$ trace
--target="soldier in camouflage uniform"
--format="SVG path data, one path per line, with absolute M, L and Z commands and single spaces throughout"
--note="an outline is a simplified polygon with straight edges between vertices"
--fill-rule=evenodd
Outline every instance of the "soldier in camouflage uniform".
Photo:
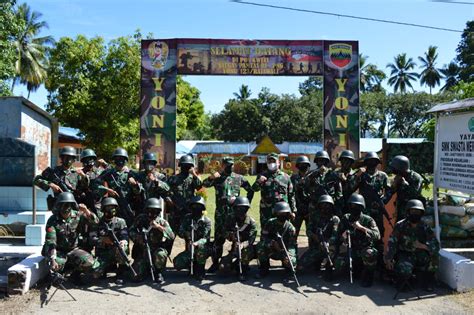
M 255 220 L 248 215 L 247 213 L 250 207 L 250 201 L 245 197 L 237 197 L 232 206 L 232 215 L 228 217 L 225 226 L 225 231 L 226 237 L 232 244 L 231 249 L 228 254 L 221 259 L 219 267 L 219 270 L 224 273 L 228 273 L 232 270 L 239 272 L 238 251 L 238 245 L 241 249 L 241 258 L 242 274 L 239 274 L 239 280 L 244 281 L 248 272 L 250 261 L 255 258 L 255 253 L 254 244 L 257 234 L 257 228 Z M 239 234 L 237 238 L 237 229 Z M 240 244 L 238 244 L 238 240 L 240 240 Z
M 352 258 L 354 262 L 353 267 L 356 274 L 362 273 L 362 286 L 367 287 L 371 286 L 373 282 L 374 272 L 377 265 L 377 257 L 378 253 L 376 247 L 376 243 L 380 238 L 380 233 L 374 220 L 369 216 L 362 213 L 365 207 L 365 200 L 360 194 L 354 193 L 348 198 L 348 204 L 350 211 L 342 217 L 340 227 L 340 234 L 347 243 L 348 233 L 350 233 L 352 249 Z M 348 255 L 344 256 L 338 256 L 336 263 L 336 269 L 340 271 L 347 265 L 347 261 Z
M 69 192 L 64 192 L 58 195 L 54 213 L 48 220 L 46 226 L 46 239 L 42 250 L 42 254 L 49 262 L 52 270 L 62 272 L 70 268 L 73 272 L 74 280 L 79 280 L 78 276 L 82 273 L 90 275 L 96 272 L 100 265 L 93 257 L 90 253 L 78 247 L 78 237 L 79 239 L 78 227 L 85 221 L 98 224 L 98 217 L 83 204 L 78 205 L 75 200 L 73 194 Z
M 172 206 L 169 213 L 169 222 L 173 231 L 179 231 L 183 217 L 189 212 L 187 206 L 190 200 L 196 195 L 196 191 L 202 188 L 202 182 L 195 170 L 193 157 L 189 155 L 185 155 L 180 158 L 179 163 L 180 172 L 176 175 L 171 176 L 168 181 L 170 187 Z
M 277 202 L 284 201 L 288 203 L 291 210 L 291 219 L 294 219 L 296 211 L 293 187 L 290 176 L 279 169 L 280 164 L 277 153 L 272 153 L 267 156 L 267 170 L 261 174 L 258 175 L 256 180 L 252 187 L 255 192 L 261 191 L 260 212 L 260 222 L 262 229 L 272 216 L 272 212 L 274 207 Z
M 354 154 L 351 150 L 343 150 L 339 157 L 340 167 L 334 171 L 338 176 L 340 181 L 342 191 L 343 199 L 343 203 L 341 200 L 340 205 L 346 206 L 346 202 L 351 195 L 356 189 L 357 180 L 357 172 L 351 168 L 355 161 Z
M 185 240 L 186 247 L 184 251 L 177 255 L 174 259 L 174 265 L 177 270 L 190 269 L 191 263 L 191 259 L 193 259 L 193 269 L 189 272 L 194 275 L 198 281 L 202 281 L 205 276 L 205 265 L 206 261 L 209 256 L 209 246 L 211 234 L 211 220 L 202 213 L 206 210 L 205 202 L 203 198 L 199 196 L 195 196 L 190 201 L 189 206 L 191 213 L 188 213 L 183 219 L 179 230 L 178 235 Z M 191 257 L 191 247 L 194 247 L 194 257 Z M 194 233 L 194 237 L 192 237 L 192 230 Z
M 290 221 L 291 215 L 291 210 L 289 206 L 285 201 L 275 203 L 273 214 L 274 217 L 269 219 L 262 230 L 260 242 L 257 245 L 257 252 L 259 263 L 259 272 L 257 276 L 259 278 L 263 278 L 267 276 L 269 272 L 270 263 L 270 259 L 280 260 L 288 273 L 291 273 L 291 266 L 287 256 L 281 243 L 283 241 L 288 252 L 292 264 L 296 269 L 297 257 L 296 253 L 297 247 L 295 229 Z
M 299 156 L 296 160 L 296 167 L 298 170 L 298 172 L 291 175 L 291 181 L 295 192 L 295 196 L 296 206 L 297 212 L 293 224 L 296 230 L 296 235 L 299 236 L 300 229 L 304 220 L 307 228 L 309 215 L 308 205 L 309 201 L 304 191 L 305 187 L 304 181 L 305 177 L 308 173 L 310 167 L 310 163 L 309 159 L 305 156 Z
M 395 271 L 398 290 L 405 290 L 404 285 L 410 278 L 415 270 L 421 272 L 419 282 L 423 284 L 426 290 L 430 292 L 433 291 L 434 280 L 435 274 L 438 268 L 439 258 L 439 244 L 432 229 L 424 223 L 421 219 L 425 211 L 423 204 L 420 200 L 413 199 L 407 202 L 407 218 L 403 219 L 396 224 L 388 243 L 388 250 L 384 258 L 388 269 Z
M 128 162 L 128 154 L 126 150 L 122 148 L 117 148 L 114 152 L 112 156 L 115 165 L 116 166 L 105 171 L 100 175 L 99 180 L 103 183 L 98 186 L 98 190 L 103 194 L 107 193 L 109 197 L 116 198 L 119 204 L 118 216 L 124 219 L 129 227 L 133 222 L 135 216 L 135 212 L 131 205 L 133 198 L 137 198 L 143 191 L 141 184 L 134 179 L 134 173 L 126 165 Z
M 312 240 L 307 251 L 302 256 L 299 260 L 298 270 L 303 270 L 312 267 L 319 270 L 323 261 L 326 260 L 325 269 L 325 280 L 329 281 L 332 277 L 333 266 L 333 262 L 335 254 L 336 245 L 338 241 L 340 220 L 334 213 L 334 202 L 331 196 L 327 195 L 322 195 L 318 201 L 317 210 L 312 213 L 309 219 L 309 223 L 306 231 L 308 238 Z M 327 259 L 328 254 L 332 260 Z
M 228 218 L 231 214 L 231 206 L 235 199 L 235 198 L 239 196 L 241 187 L 247 191 L 247 196 L 250 202 L 251 202 L 254 193 L 248 181 L 241 175 L 233 172 L 234 159 L 230 157 L 223 157 L 223 164 L 221 172 L 215 172 L 203 181 L 203 187 L 215 187 L 216 202 L 216 206 L 214 226 L 214 236 L 212 261 L 212 265 L 208 270 L 209 274 L 217 271 L 219 267 L 219 259 L 221 258 L 223 251 L 223 247 L 226 238 L 225 223 Z
M 317 164 L 317 168 L 308 174 L 305 179 L 305 193 L 308 197 L 309 201 L 309 214 L 316 209 L 317 202 L 321 196 L 326 194 L 332 197 L 336 206 L 336 216 L 342 212 L 342 190 L 339 177 L 334 171 L 329 168 L 330 158 L 326 151 L 318 151 L 315 156 L 314 162 Z
M 154 153 L 145 153 L 143 159 L 143 163 L 144 169 L 137 173 L 133 175 L 136 181 L 140 183 L 143 188 L 143 192 L 140 201 L 140 205 L 137 206 L 137 209 L 143 209 L 145 200 L 152 198 L 162 198 L 164 199 L 168 197 L 170 192 L 170 188 L 166 181 L 166 174 L 160 173 L 156 167 L 158 162 Z
M 410 162 L 407 157 L 400 155 L 394 157 L 391 161 L 390 166 L 395 176 L 391 188 L 392 193 L 397 193 L 396 205 L 397 215 L 397 222 L 405 217 L 406 204 L 408 200 L 415 199 L 421 200 L 424 205 L 426 201 L 422 194 L 422 185 L 423 181 L 422 176 L 410 169 Z
M 150 269 L 148 256 L 144 243 L 143 233 L 147 233 L 154 268 L 157 271 L 155 280 L 158 284 L 164 282 L 163 272 L 166 267 L 166 263 L 169 253 L 170 243 L 174 240 L 175 236 L 168 222 L 160 217 L 162 209 L 162 201 L 156 198 L 146 199 L 144 212 L 137 217 L 133 225 L 130 229 L 130 236 L 134 242 L 134 246 L 139 246 L 140 250 L 134 263 L 135 270 L 137 271 L 139 279 L 143 279 L 144 276 Z
M 99 276 L 105 276 L 107 271 L 111 269 L 114 270 L 118 267 L 116 275 L 116 284 L 122 284 L 124 276 L 126 272 L 126 263 L 121 257 L 118 250 L 114 245 L 114 241 L 113 236 L 109 233 L 114 233 L 117 238 L 122 249 L 127 253 L 129 249 L 128 244 L 129 239 L 127 226 L 125 220 L 116 216 L 119 206 L 117 202 L 114 198 L 109 197 L 102 199 L 101 208 L 103 215 L 91 233 L 91 239 L 95 241 L 95 254 L 100 264 L 100 268 L 98 270 Z
M 77 170 L 72 166 L 76 159 L 76 152 L 74 148 L 70 146 L 66 146 L 60 149 L 60 154 L 61 165 L 52 168 L 48 167 L 39 175 L 34 178 L 33 184 L 45 191 L 52 190 L 54 195 L 54 197 L 50 195 L 47 200 L 49 210 L 53 210 L 58 195 L 63 192 L 70 192 L 76 195 L 76 190 L 81 189 L 86 189 L 89 185 L 89 179 L 81 170 Z

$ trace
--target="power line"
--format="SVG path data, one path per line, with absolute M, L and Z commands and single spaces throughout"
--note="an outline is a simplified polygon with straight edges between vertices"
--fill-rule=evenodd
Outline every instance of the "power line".
M 249 5 L 279 9 L 301 12 L 317 14 L 348 18 L 384 23 L 401 25 L 408 26 L 430 29 L 445 31 L 460 33 L 463 31 L 459 30 L 451 29 L 432 26 L 422 25 L 418 24 L 401 22 L 390 20 L 379 19 L 364 17 L 349 15 L 335 13 L 329 12 L 319 11 L 289 7 L 266 4 L 236 0 L 229 0 L 232 2 Z
M 474 2 L 455 1 L 447 0 L 430 0 L 433 2 L 437 2 L 451 4 L 455 4 L 470 5 L 474 5 Z

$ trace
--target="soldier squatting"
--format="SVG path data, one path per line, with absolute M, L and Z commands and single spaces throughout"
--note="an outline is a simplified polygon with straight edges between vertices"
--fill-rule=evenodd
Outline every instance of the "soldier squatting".
M 166 265 L 172 251 L 175 238 L 180 236 L 185 242 L 185 249 L 172 260 L 175 270 L 185 270 L 200 282 L 209 273 L 236 274 L 242 282 L 247 279 L 251 261 L 256 259 L 258 263 L 257 279 L 265 277 L 270 273 L 270 260 L 279 260 L 289 276 L 299 273 L 322 272 L 326 281 L 344 277 L 359 279 L 362 286 L 367 287 L 372 285 L 375 273 L 393 280 L 399 290 L 404 290 L 410 282 L 417 281 L 428 291 L 433 290 L 438 261 L 439 245 L 432 230 L 421 221 L 427 201 L 421 196 L 422 177 L 410 168 L 410 160 L 404 156 L 395 156 L 389 165 L 395 176 L 390 184 L 387 174 L 379 170 L 380 159 L 375 152 L 366 153 L 363 168 L 353 170 L 354 154 L 346 149 L 339 157 L 340 168 L 333 170 L 329 167 L 330 159 L 326 151 L 317 152 L 315 156 L 316 169 L 310 170 L 310 162 L 306 156 L 299 156 L 296 162 L 297 172 L 291 176 L 281 171 L 278 155 L 273 153 L 267 156 L 267 168 L 252 185 L 242 176 L 233 172 L 234 160 L 230 157 L 223 158 L 222 168 L 202 181 L 196 171 L 193 157 L 187 154 L 179 159 L 179 173 L 168 178 L 157 170 L 157 160 L 153 153 L 146 153 L 142 162 L 144 169 L 137 172 L 128 167 L 128 153 L 122 148 L 116 149 L 112 157 L 112 166 L 97 157 L 93 150 L 87 149 L 81 155 L 82 169 L 74 169 L 75 151 L 70 147 L 63 147 L 60 152 L 61 165 L 47 169 L 34 179 L 34 184 L 47 192 L 50 188 L 53 193 L 48 199 L 48 206 L 53 213 L 46 226 L 46 239 L 42 253 L 48 260 L 52 270 L 66 274 L 76 283 L 89 284 L 96 279 L 105 278 L 108 272 L 115 272 L 115 282 L 152 280 L 157 284 L 165 282 Z M 385 250 L 381 239 L 384 235 L 383 216 L 389 218 L 383 205 L 397 192 L 396 208 L 398 220 Z M 205 215 L 206 201 L 196 192 L 203 187 L 216 187 L 215 229 L 211 240 L 211 219 Z M 261 191 L 260 210 L 260 240 L 257 241 L 257 223 L 248 213 L 254 193 Z M 309 247 L 307 251 L 298 255 L 298 235 L 305 221 Z M 224 243 L 230 241 L 230 251 L 224 255 Z M 209 257 L 213 259 L 211 267 L 206 271 L 205 264 Z M 246 192 L 246 196 L 239 195 L 242 187 Z

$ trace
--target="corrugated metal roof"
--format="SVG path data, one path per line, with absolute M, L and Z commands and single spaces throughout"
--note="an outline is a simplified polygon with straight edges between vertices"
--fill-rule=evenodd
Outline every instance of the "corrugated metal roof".
M 314 154 L 318 151 L 320 151 L 323 149 L 323 145 L 321 143 L 305 142 L 288 142 L 288 149 L 287 153 L 290 154 Z
M 466 99 L 444 103 L 436 105 L 426 112 L 429 113 L 455 111 L 472 107 L 474 107 L 474 98 L 468 98 Z
M 211 143 L 197 143 L 190 152 L 196 154 L 200 153 L 223 154 L 248 154 L 251 152 L 249 143 L 241 142 L 217 142 Z

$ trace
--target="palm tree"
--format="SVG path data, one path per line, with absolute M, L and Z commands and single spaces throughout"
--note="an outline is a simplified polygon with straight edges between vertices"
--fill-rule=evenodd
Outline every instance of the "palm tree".
M 440 69 L 440 71 L 443 75 L 445 80 L 445 84 L 441 89 L 441 91 L 448 91 L 457 84 L 459 80 L 458 80 L 460 72 L 460 67 L 453 61 L 446 66 L 442 69 Z
M 395 94 L 398 90 L 402 93 L 406 92 L 407 86 L 413 90 L 411 81 L 415 81 L 420 76 L 415 72 L 409 72 L 414 68 L 416 64 L 411 57 L 407 59 L 406 53 L 398 54 L 394 59 L 394 63 L 390 63 L 386 66 L 391 69 L 390 77 L 388 81 L 388 85 L 394 86 L 394 90 Z
M 420 75 L 420 84 L 429 86 L 430 90 L 430 94 L 432 94 L 432 88 L 440 84 L 441 76 L 440 72 L 435 67 L 438 55 L 436 46 L 429 46 L 428 51 L 424 53 L 424 57 L 417 57 L 421 63 L 421 67 L 423 70 Z
M 360 72 L 360 90 L 363 92 L 369 92 L 380 91 L 382 90 L 381 83 L 386 77 L 385 73 L 381 70 L 375 65 L 370 63 L 366 64 L 368 57 L 361 54 L 359 54 Z
M 247 85 L 243 84 L 242 85 L 239 89 L 239 91 L 238 93 L 234 92 L 233 94 L 239 102 L 240 101 L 244 101 L 249 99 L 251 94 L 251 91 Z
M 360 53 L 359 56 L 359 61 L 360 85 L 360 89 L 362 92 L 366 92 L 366 89 L 368 81 L 367 73 L 366 73 L 368 65 L 366 64 L 368 57 Z
M 28 99 L 31 91 L 35 91 L 44 81 L 46 77 L 48 46 L 54 43 L 53 37 L 49 36 L 37 37 L 43 28 L 48 28 L 48 24 L 44 21 L 39 21 L 42 14 L 33 10 L 25 3 L 18 6 L 15 12 L 15 18 L 22 21 L 24 24 L 21 30 L 14 36 L 14 40 L 16 48 L 17 58 L 15 65 L 16 76 L 13 80 L 12 85 L 12 90 L 19 79 L 22 84 L 26 84 L 28 92 Z

